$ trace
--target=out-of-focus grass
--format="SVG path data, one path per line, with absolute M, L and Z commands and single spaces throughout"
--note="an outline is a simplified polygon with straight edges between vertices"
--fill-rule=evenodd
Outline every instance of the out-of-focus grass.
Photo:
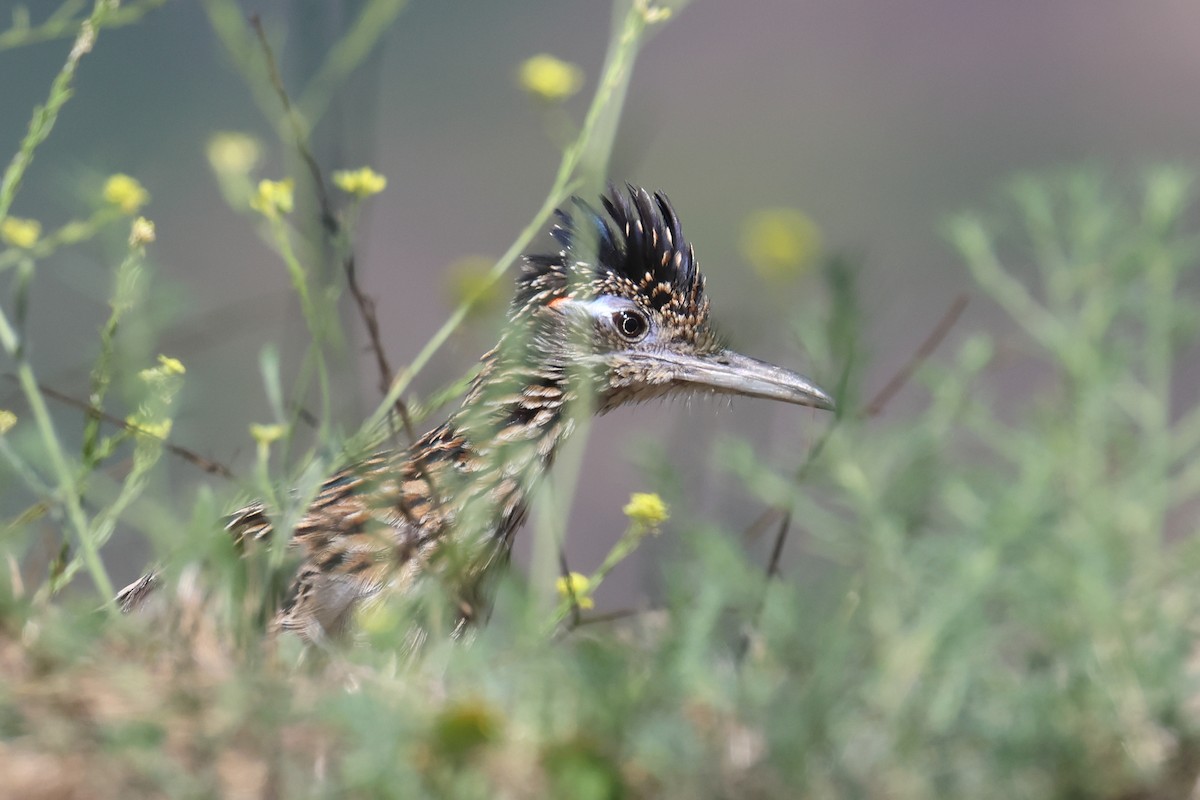
M 835 259 L 825 267 L 825 301 L 812 301 L 797 320 L 820 377 L 840 375 L 841 412 L 797 480 L 767 468 L 745 443 L 723 444 L 719 460 L 748 490 L 789 513 L 791 543 L 815 569 L 772 577 L 742 549 L 738 535 L 676 513 L 663 527 L 680 545 L 667 563 L 662 606 L 616 621 L 547 628 L 570 610 L 548 611 L 534 600 L 543 589 L 512 578 L 501 587 L 500 610 L 470 643 L 433 639 L 413 658 L 396 642 L 404 620 L 384 614 L 367 620 L 356 645 L 321 653 L 260 635 L 283 550 L 244 559 L 213 529 L 225 502 L 202 493 L 188 523 L 159 507 L 145 491 L 181 373 L 174 363 L 122 365 L 120 326 L 138 307 L 143 237 L 114 274 L 113 315 L 102 333 L 90 400 L 99 406 L 112 386 L 142 404 L 129 420 L 142 431 L 103 436 L 93 422 L 78 443 L 68 442 L 48 414 L 21 408 L 1 438 L 6 491 L 22 491 L 29 508 L 0 531 L 0 796 L 574 797 L 1165 798 L 1190 794 L 1200 774 L 1195 650 L 1200 560 L 1194 516 L 1200 487 L 1200 404 L 1179 394 L 1173 376 L 1199 335 L 1193 186 L 1186 173 L 1154 170 L 1133 188 L 1087 173 L 1027 177 L 1012 183 L 993 214 L 957 216 L 945 230 L 981 290 L 1012 322 L 997 334 L 964 329 L 956 351 L 925 364 L 917 374 L 926 407 L 905 417 L 864 415 L 853 267 Z M 66 553 L 41 575 L 31 565 L 47 521 L 99 549 L 117 518 L 133 527 L 174 533 L 151 542 L 168 562 L 163 608 L 149 616 L 97 614 L 97 596 L 56 597 L 49 590 L 82 565 Z M 29 404 L 42 399 L 22 337 L 22 298 L 41 258 L 124 217 L 109 209 L 98 217 L 0 252 L 8 351 Z M 276 361 L 267 350 L 262 367 L 277 419 L 255 431 L 261 453 L 256 487 L 280 502 L 284 522 L 303 501 L 281 487 L 314 487 L 337 441 L 319 441 L 308 464 L 281 478 L 273 448 L 285 447 L 294 413 Z M 575 185 L 595 147 L 569 152 L 555 192 Z M 134 470 L 119 483 L 94 468 L 116 451 L 130 453 Z M 1016 358 L 1029 383 L 1001 386 L 996 375 Z M 664 513 L 644 503 L 635 511 L 659 524 Z M 275 242 L 285 249 L 293 232 L 276 225 Z M 591 130 L 615 127 L 613 108 Z M 314 338 L 328 321 L 313 307 Z

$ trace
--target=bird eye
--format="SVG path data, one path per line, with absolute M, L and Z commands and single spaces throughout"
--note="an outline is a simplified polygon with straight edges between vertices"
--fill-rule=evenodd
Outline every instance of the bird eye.
M 633 310 L 626 309 L 614 313 L 612 319 L 617 329 L 623 337 L 631 341 L 636 341 L 647 333 L 649 326 L 649 322 L 643 314 Z

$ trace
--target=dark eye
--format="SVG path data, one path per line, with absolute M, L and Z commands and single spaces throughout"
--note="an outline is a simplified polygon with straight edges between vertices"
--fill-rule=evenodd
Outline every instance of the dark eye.
M 633 341 L 640 339 L 648 331 L 649 323 L 645 316 L 639 312 L 626 309 L 614 313 L 612 318 L 615 325 L 620 334 L 627 339 Z

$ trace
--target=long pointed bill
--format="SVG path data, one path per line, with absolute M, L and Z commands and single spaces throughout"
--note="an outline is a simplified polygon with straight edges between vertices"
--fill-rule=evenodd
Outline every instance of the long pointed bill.
M 670 353 L 655 354 L 655 358 L 672 372 L 676 381 L 694 384 L 698 388 L 708 388 L 714 391 L 775 400 L 832 411 L 835 407 L 834 401 L 827 393 L 803 376 L 775 365 L 728 350 L 700 357 Z

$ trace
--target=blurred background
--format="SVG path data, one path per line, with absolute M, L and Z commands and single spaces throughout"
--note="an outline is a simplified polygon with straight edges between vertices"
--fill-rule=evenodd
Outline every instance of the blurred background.
M 651 40 L 637 64 L 611 167 L 611 175 L 670 194 L 708 277 L 714 316 L 736 347 L 834 384 L 838 375 L 815 373 L 790 319 L 827 312 L 817 264 L 829 254 L 845 254 L 861 267 L 863 342 L 873 358 L 864 382 L 868 396 L 903 364 L 971 281 L 938 233 L 945 214 L 990 203 L 1004 181 L 1020 170 L 1089 164 L 1130 176 L 1151 163 L 1200 164 L 1200 5 L 1184 0 L 1137 4 L 1088 0 L 970 4 L 947 0 L 890 3 L 764 0 L 751 4 L 696 0 Z M 377 299 L 384 343 L 395 367 L 408 363 L 456 305 L 473 263 L 498 257 L 532 217 L 553 181 L 564 131 L 580 123 L 603 59 L 610 25 L 610 4 L 588 0 L 484 2 L 413 0 L 376 51 L 338 94 L 314 135 L 315 152 L 325 171 L 370 165 L 389 178 L 387 191 L 366 203 L 357 248 L 363 287 Z M 30 170 L 12 213 L 53 227 L 83 213 L 108 174 L 123 172 L 139 178 L 153 196 L 144 213 L 158 224 L 149 358 L 159 351 L 180 359 L 189 370 L 172 441 L 244 472 L 255 455 L 246 426 L 270 418 L 257 361 L 267 342 L 297 350 L 304 332 L 283 265 L 258 234 L 254 220 L 226 205 L 205 153 L 214 133 L 237 130 L 264 143 L 260 177 L 284 177 L 285 153 L 197 3 L 176 1 L 127 28 L 106 31 L 82 64 L 75 94 Z M 783 473 L 798 465 L 828 419 L 805 410 L 741 398 L 733 403 L 705 400 L 620 410 L 594 425 L 571 512 L 567 553 L 573 569 L 593 569 L 626 525 L 620 509 L 631 491 L 665 490 L 648 461 L 673 464 L 688 516 L 707 517 L 738 532 L 764 508 L 709 456 L 714 439 L 742 436 Z M 115 265 L 123 252 L 124 230 L 111 240 L 64 251 L 40 267 L 30 315 L 38 376 L 50 387 L 83 398 Z M 357 2 L 242 2 L 245 13 L 262 12 L 290 88 L 303 87 L 354 16 Z M 70 45 L 61 40 L 0 52 L 6 113 L 0 115 L 0 153 L 13 153 Z M 803 254 L 783 277 L 764 274 L 741 242 L 752 215 L 773 208 L 797 209 L 806 220 Z M 580 65 L 587 79 L 580 94 L 551 109 L 521 89 L 516 74 L 525 58 L 545 52 Z M 422 394 L 462 374 L 493 341 L 501 315 L 476 315 L 413 384 Z M 342 421 L 350 431 L 379 401 L 374 369 L 359 326 L 344 367 Z M 600 594 L 601 605 L 626 605 L 654 590 L 656 561 L 644 558 L 613 573 Z M 225 485 L 173 460 L 160 495 L 187 516 L 197 484 Z M 136 577 L 149 551 L 139 535 L 124 530 L 108 551 L 115 583 Z M 975 296 L 951 339 L 1002 319 L 987 302 Z M 926 399 L 919 385 L 910 385 L 885 412 L 900 415 Z M 0 405 L 21 412 L 15 386 L 0 384 Z M 1027 375 L 1016 367 L 1003 392 L 1017 396 Z M 25 2 L 35 21 L 58 3 Z M 790 542 L 787 561 L 803 562 L 803 540 Z M 13 4 L 0 2 L 0 20 L 8 20 Z

